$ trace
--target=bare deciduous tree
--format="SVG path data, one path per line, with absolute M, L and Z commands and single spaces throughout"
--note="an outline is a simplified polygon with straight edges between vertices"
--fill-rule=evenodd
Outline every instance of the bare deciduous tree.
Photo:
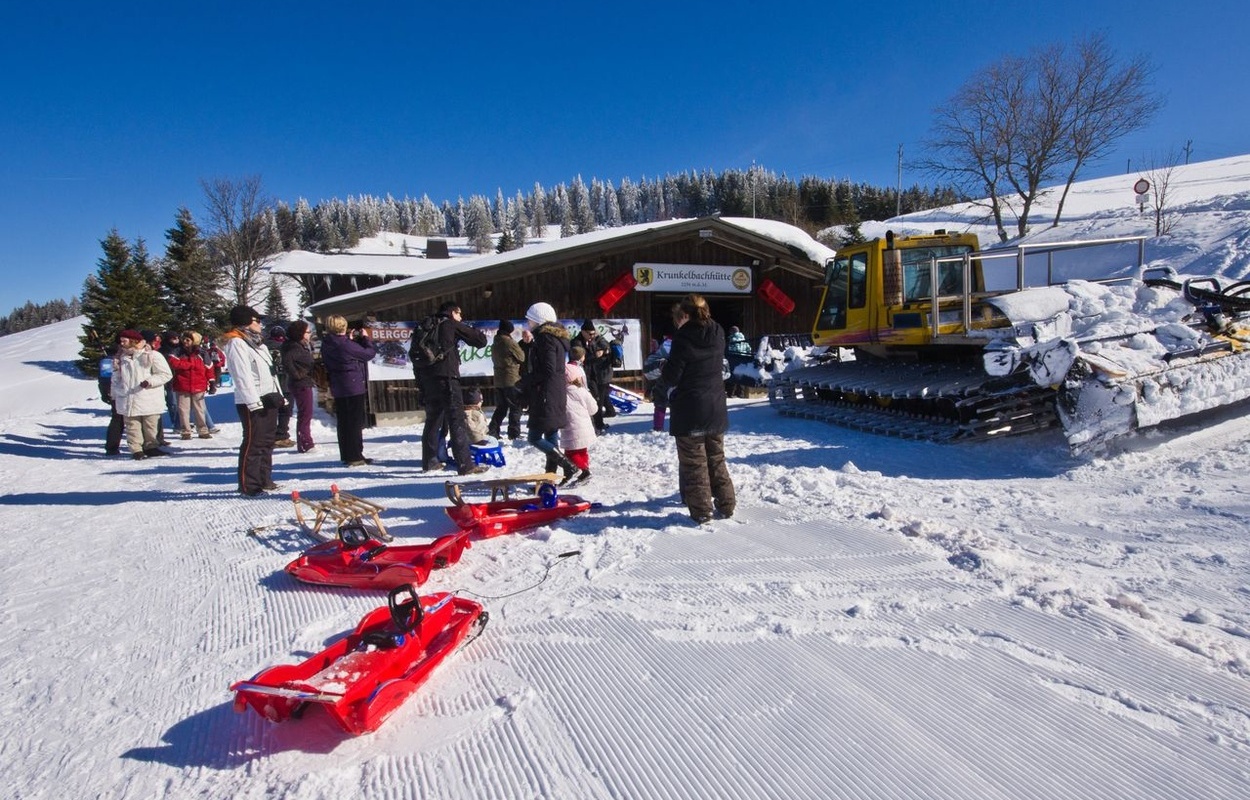
M 1175 224 L 1175 220 L 1166 214 L 1169 186 L 1176 167 L 1180 160 L 1179 155 L 1173 150 L 1162 161 L 1150 160 L 1149 167 L 1141 176 L 1150 182 L 1149 196 L 1155 223 L 1155 236 L 1163 236 L 1170 234 Z
M 1078 43 L 1072 57 L 1063 59 L 1069 66 L 1069 74 L 1060 77 L 1060 82 L 1074 98 L 1067 115 L 1069 172 L 1052 224 L 1058 226 L 1067 195 L 1080 170 L 1089 163 L 1108 155 L 1113 144 L 1127 134 L 1144 126 L 1162 106 L 1162 99 L 1147 88 L 1154 68 L 1143 55 L 1121 64 L 1100 32 Z
M 1144 125 L 1162 104 L 1147 88 L 1152 68 L 1143 56 L 1122 64 L 1100 33 L 1072 45 L 1061 44 L 1039 49 L 1024 57 L 1008 56 L 976 72 L 945 105 L 935 111 L 933 132 L 926 143 L 926 157 L 918 165 L 939 178 L 954 183 L 972 196 L 984 196 L 1002 242 L 1008 239 L 1004 216 L 1015 214 L 1017 236 L 1026 234 L 1033 206 L 1044 192 L 1043 186 L 1062 177 L 1066 180 L 1054 224 L 1058 224 L 1068 190 L 1082 169 L 1106 154 L 1114 142 Z
M 240 305 L 252 305 L 267 286 L 256 284 L 264 266 L 281 250 L 281 243 L 275 239 L 270 221 L 273 203 L 264 193 L 260 176 L 250 176 L 237 180 L 220 178 L 202 181 L 208 222 L 209 248 L 215 262 L 220 265 L 228 281 L 236 303 Z

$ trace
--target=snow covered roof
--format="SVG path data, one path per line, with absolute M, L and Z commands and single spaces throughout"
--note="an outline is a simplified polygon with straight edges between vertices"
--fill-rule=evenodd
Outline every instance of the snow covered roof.
M 334 274 L 365 274 L 361 271 L 370 265 L 382 271 L 378 275 L 406 275 L 396 269 L 409 267 L 411 277 L 381 286 L 323 300 L 309 307 L 315 313 L 337 311 L 347 304 L 354 307 L 373 304 L 389 294 L 402 293 L 431 282 L 456 279 L 471 273 L 486 272 L 565 257 L 584 251 L 591 251 L 609 246 L 618 249 L 638 239 L 649 238 L 669 232 L 678 235 L 686 230 L 719 226 L 787 252 L 792 260 L 809 262 L 808 266 L 820 275 L 827 259 L 833 256 L 833 250 L 817 242 L 800 229 L 782 222 L 744 218 L 705 217 L 652 222 L 602 229 L 583 234 L 530 244 L 514 251 L 443 260 L 411 259 L 413 265 L 406 264 L 410 260 L 384 256 L 323 256 L 321 260 L 302 258 L 313 254 L 301 254 L 299 261 L 281 265 L 281 271 L 288 274 L 318 274 L 293 268 L 297 264 Z

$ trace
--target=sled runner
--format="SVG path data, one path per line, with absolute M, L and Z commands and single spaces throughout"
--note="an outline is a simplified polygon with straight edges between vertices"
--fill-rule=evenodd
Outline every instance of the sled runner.
M 513 499 L 480 503 L 459 503 L 446 508 L 446 513 L 461 529 L 486 538 L 542 525 L 586 511 L 592 507 L 592 503 L 576 496 L 558 496 L 555 483 L 543 482 L 537 489 L 538 497 Z
M 449 500 L 456 505 L 464 505 L 467 501 L 464 495 L 475 496 L 489 496 L 491 502 L 499 500 L 509 501 L 515 493 L 524 496 L 538 497 L 541 487 L 545 484 L 555 485 L 560 477 L 553 473 L 538 473 L 502 478 L 460 482 L 446 481 L 445 487 Z
M 478 603 L 445 592 L 419 597 L 411 584 L 391 589 L 386 607 L 376 608 L 363 617 L 352 633 L 300 664 L 275 666 L 262 671 L 250 680 L 238 682 L 230 687 L 236 694 L 233 708 L 242 713 L 249 706 L 269 721 L 280 722 L 301 713 L 308 703 L 321 705 L 347 733 L 354 735 L 373 731 L 419 687 L 445 657 L 480 634 L 489 616 Z
M 385 511 L 385 507 L 349 493 L 340 491 L 336 484 L 331 484 L 331 497 L 326 500 L 313 501 L 302 497 L 298 491 L 292 491 L 292 498 L 298 523 L 314 538 L 324 542 L 334 541 L 320 533 L 322 527 L 327 520 L 331 520 L 340 525 L 354 520 L 362 522 L 367 518 L 372 524 L 377 538 L 384 542 L 389 542 L 394 539 L 387 531 L 379 516 L 380 512 Z M 311 525 L 305 518 L 303 511 L 305 507 L 314 511 L 314 516 Z
M 337 540 L 323 543 L 309 549 L 285 567 L 286 572 L 302 582 L 362 589 L 390 589 L 405 584 L 421 585 L 428 580 L 430 572 L 458 562 L 465 548 L 471 546 L 466 532 L 445 535 L 428 544 L 395 546 L 385 544 L 370 535 L 362 523 L 354 519 L 339 526 Z

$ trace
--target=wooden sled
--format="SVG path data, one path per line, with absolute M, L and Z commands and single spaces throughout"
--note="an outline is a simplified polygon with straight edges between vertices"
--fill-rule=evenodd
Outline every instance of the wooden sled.
M 377 539 L 384 542 L 393 541 L 379 515 L 386 508 L 348 493 L 340 491 L 336 484 L 331 484 L 331 497 L 327 500 L 314 501 L 301 497 L 299 490 L 291 492 L 297 521 L 314 539 L 323 542 L 333 541 L 335 537 L 321 534 L 321 528 L 327 520 L 333 521 L 336 527 L 353 520 L 358 520 L 362 523 L 369 521 L 372 525 Z M 305 507 L 312 510 L 314 514 L 311 525 L 302 512 Z
M 476 501 L 466 498 L 464 494 L 483 496 L 489 491 L 490 502 L 505 501 L 523 497 L 537 497 L 543 484 L 555 485 L 560 479 L 555 473 L 540 473 L 502 478 L 459 482 L 445 481 L 445 487 L 449 500 L 458 507 Z

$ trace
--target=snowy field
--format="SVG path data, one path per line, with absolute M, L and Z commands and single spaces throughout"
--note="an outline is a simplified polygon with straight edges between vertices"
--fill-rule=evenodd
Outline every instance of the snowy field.
M 1238 798 L 1250 795 L 1250 425 L 1244 404 L 1133 436 L 1096 457 L 1073 458 L 1058 431 L 968 446 L 906 442 L 780 417 L 762 400 L 732 400 L 727 451 L 740 502 L 735 519 L 695 528 L 677 499 L 673 441 L 650 430 L 649 407 L 617 420 L 591 452 L 595 478 L 579 492 L 604 507 L 548 528 L 475 542 L 458 564 L 434 573 L 422 591 L 461 591 L 486 606 L 492 622 L 372 735 L 347 737 L 318 708 L 281 726 L 232 711 L 229 685 L 270 665 L 299 661 L 338 638 L 382 600 L 380 594 L 299 585 L 282 568 L 311 542 L 297 529 L 288 497 L 240 498 L 233 473 L 240 430 L 228 392 L 209 398 L 222 434 L 211 440 L 173 441 L 174 456 L 138 462 L 102 454 L 107 408 L 73 368 L 78 321 L 0 338 L 0 499 L 7 535 L 0 539 L 0 740 L 7 796 L 18 798 L 952 798 Z M 451 533 L 442 480 L 419 470 L 419 429 L 383 428 L 366 431 L 367 469 L 339 466 L 331 419 L 321 414 L 313 427 L 319 448 L 307 454 L 279 451 L 274 474 L 284 489 L 324 498 L 332 484 L 388 506 L 383 518 L 402 544 Z M 1219 260 L 1212 272 L 1247 274 L 1248 158 L 1210 164 L 1233 188 L 1189 167 L 1216 190 L 1196 199 L 1191 228 L 1163 246 Z M 534 450 L 508 448 L 506 474 L 537 471 L 543 460 Z

